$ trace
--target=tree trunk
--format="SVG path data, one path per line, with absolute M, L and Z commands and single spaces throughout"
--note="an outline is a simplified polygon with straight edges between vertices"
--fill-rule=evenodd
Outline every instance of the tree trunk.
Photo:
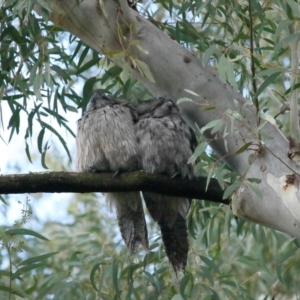
M 204 127 L 209 121 L 221 119 L 225 122 L 218 134 L 211 134 L 210 130 L 205 130 L 204 135 L 210 145 L 219 156 L 224 161 L 243 178 L 242 184 L 233 197 L 233 209 L 235 214 L 240 217 L 300 237 L 300 220 L 299 181 L 297 176 L 286 176 L 286 173 L 299 175 L 299 167 L 287 157 L 288 147 L 288 142 L 276 125 L 265 121 L 258 121 L 255 107 L 251 104 L 230 86 L 219 79 L 216 73 L 212 68 L 202 66 L 201 61 L 190 52 L 178 44 L 138 13 L 129 7 L 126 0 L 112 1 L 98 0 L 84 0 L 78 7 L 75 0 L 66 1 L 52 1 L 53 13 L 51 19 L 55 24 L 72 33 L 94 49 L 106 55 L 119 66 L 130 69 L 130 74 L 156 95 L 168 96 L 176 100 L 185 97 L 191 98 L 194 102 L 181 102 L 179 106 L 186 121 L 195 129 Z M 247 179 L 255 177 L 262 180 L 258 187 L 263 196 L 263 200 L 259 198 Z M 253 143 L 247 150 L 239 154 L 234 154 L 247 143 Z M 138 46 L 131 45 L 129 41 L 139 41 Z M 147 74 L 147 69 L 140 62 L 144 62 L 148 67 L 151 75 Z M 208 107 L 215 107 L 215 110 L 204 110 Z M 200 96 L 186 92 L 192 91 Z M 122 36 L 118 33 L 122 30 Z

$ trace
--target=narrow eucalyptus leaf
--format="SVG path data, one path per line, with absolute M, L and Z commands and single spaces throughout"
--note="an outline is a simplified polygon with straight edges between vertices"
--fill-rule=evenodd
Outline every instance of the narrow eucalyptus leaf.
M 11 236 L 19 235 L 23 235 L 21 236 L 27 235 L 32 236 L 43 240 L 50 241 L 47 238 L 36 232 L 32 230 L 22 228 L 19 228 L 15 229 L 11 229 L 5 230 L 5 234 L 8 235 L 13 235 Z

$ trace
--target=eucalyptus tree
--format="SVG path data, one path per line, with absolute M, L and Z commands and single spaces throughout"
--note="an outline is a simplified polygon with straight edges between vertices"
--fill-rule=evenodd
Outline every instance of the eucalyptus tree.
M 89 276 L 90 291 L 104 298 L 117 297 L 138 297 L 143 289 L 146 297 L 183 299 L 191 297 L 218 298 L 241 296 L 249 299 L 281 293 L 290 295 L 297 291 L 297 266 L 291 262 L 297 261 L 299 241 L 279 232 L 255 224 L 260 224 L 299 237 L 300 214 L 298 165 L 300 135 L 298 110 L 299 86 L 299 21 L 300 9 L 297 1 L 205 1 L 191 0 L 181 1 L 163 0 L 144 2 L 92 0 L 49 1 L 3 1 L 1 9 L 1 102 L 9 108 L 9 140 L 16 138 L 21 126 L 25 126 L 25 154 L 30 161 L 32 150 L 29 140 L 36 138 L 42 164 L 46 168 L 46 159 L 52 139 L 58 140 L 71 160 L 69 147 L 58 126 L 75 136 L 68 122 L 69 116 L 85 109 L 94 87 L 134 101 L 147 99 L 153 95 L 170 97 L 177 101 L 184 118 L 198 134 L 199 144 L 189 161 L 194 162 L 201 158 L 196 168 L 199 175 L 206 177 L 207 188 L 214 179 L 224 191 L 223 198 L 231 200 L 232 213 L 227 205 L 197 201 L 192 206 L 189 224 L 192 248 L 187 273 L 178 279 L 168 280 L 170 273 L 159 263 L 160 251 L 153 251 L 154 246 L 138 263 L 113 259 L 108 262 L 103 258 L 86 256 L 91 265 Z M 64 276 L 65 285 L 46 282 L 42 288 L 38 283 L 35 292 L 41 298 L 53 289 L 56 296 L 62 288 L 71 295 L 66 285 L 68 281 Z M 31 293 L 22 284 L 19 293 L 27 297 Z M 77 279 L 83 283 L 89 277 L 85 274 Z M 17 279 L 10 271 L 10 283 Z M 79 84 L 83 84 L 82 93 L 77 91 Z M 244 242 L 240 237 L 247 233 Z M 77 293 L 84 293 L 80 287 Z

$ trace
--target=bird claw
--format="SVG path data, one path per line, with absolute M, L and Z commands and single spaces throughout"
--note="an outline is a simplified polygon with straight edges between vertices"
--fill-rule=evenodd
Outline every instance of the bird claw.
M 120 175 L 122 172 L 121 170 L 117 170 L 113 175 L 112 179 L 113 177 L 113 179 Z
M 96 173 L 98 173 L 102 171 L 100 170 L 95 167 L 89 167 L 89 172 Z
M 179 174 L 181 173 L 177 172 L 175 174 L 171 176 L 171 179 L 174 179 L 175 177 L 181 175 Z

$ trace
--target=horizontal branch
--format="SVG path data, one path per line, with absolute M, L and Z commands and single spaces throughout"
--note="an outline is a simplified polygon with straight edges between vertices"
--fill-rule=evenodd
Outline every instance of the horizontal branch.
M 184 197 L 211 201 L 225 204 L 229 204 L 229 200 L 222 200 L 223 192 L 216 179 L 211 179 L 206 192 L 206 177 L 201 177 L 196 180 L 184 180 L 180 178 L 176 178 L 172 179 L 163 175 L 151 175 L 147 174 L 142 171 L 137 171 L 130 173 L 123 173 L 113 179 L 113 173 L 88 173 L 66 172 L 32 173 L 27 174 L 9 175 L 0 176 L 0 194 L 11 194 L 34 193 L 56 193 L 71 192 L 76 193 L 99 192 L 118 192 L 143 191 L 154 192 L 172 196 L 180 196 Z

